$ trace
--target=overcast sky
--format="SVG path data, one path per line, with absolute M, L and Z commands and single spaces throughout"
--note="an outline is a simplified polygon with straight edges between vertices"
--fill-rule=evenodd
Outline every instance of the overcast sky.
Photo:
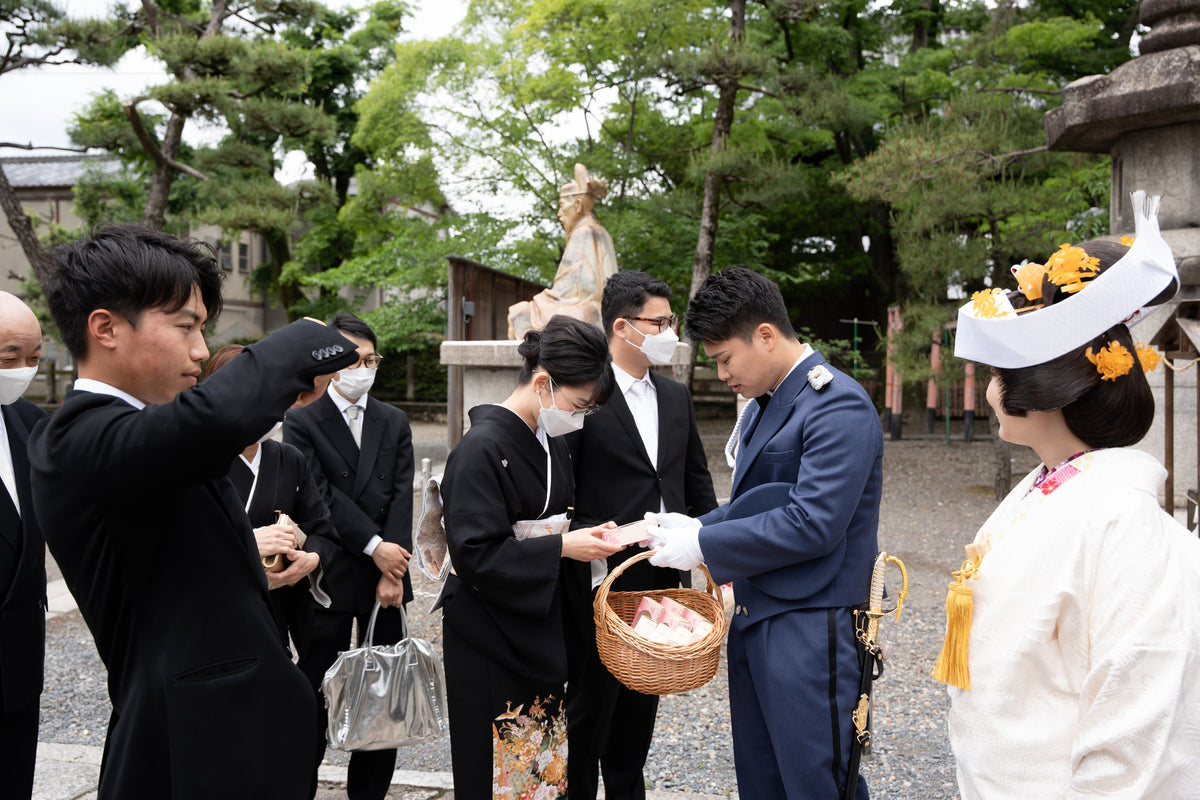
M 114 69 L 90 68 L 74 65 L 18 70 L 0 78 L 0 95 L 4 103 L 4 112 L 0 114 L 0 142 L 46 146 L 70 147 L 66 131 L 73 115 L 88 104 L 91 95 L 104 89 L 113 89 L 121 97 L 133 97 L 148 86 L 162 82 L 164 74 L 157 64 L 137 52 L 128 54 Z M 465 0 L 413 0 L 412 5 L 418 9 L 405 23 L 414 38 L 437 38 L 449 32 L 465 13 Z M 101 16 L 112 0 L 58 0 L 71 17 Z M 0 148 L 0 156 L 53 155 L 53 150 L 28 151 L 12 148 Z M 186 136 L 192 142 L 204 132 L 189 121 Z M 367 1 L 327 0 L 333 6 L 365 5 Z

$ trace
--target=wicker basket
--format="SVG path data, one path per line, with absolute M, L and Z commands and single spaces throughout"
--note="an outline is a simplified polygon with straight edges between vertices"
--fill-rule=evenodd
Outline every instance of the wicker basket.
M 633 690 L 647 694 L 662 695 L 691 690 L 703 685 L 714 677 L 719 663 L 721 647 L 727 628 L 720 591 L 705 566 L 699 566 L 707 581 L 706 590 L 677 589 L 625 592 L 610 592 L 611 583 L 629 566 L 653 555 L 657 551 L 648 551 L 633 556 L 611 572 L 600 586 L 594 600 L 594 614 L 597 646 L 602 662 L 621 683 Z M 712 623 L 713 628 L 702 640 L 685 645 L 657 643 L 633 631 L 631 624 L 642 597 L 668 597 L 695 611 Z

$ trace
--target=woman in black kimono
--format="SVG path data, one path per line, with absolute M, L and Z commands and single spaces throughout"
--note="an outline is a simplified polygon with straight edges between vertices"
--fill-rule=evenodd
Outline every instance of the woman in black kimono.
M 455 795 L 460 800 L 536 798 L 540 800 L 565 796 L 567 749 L 563 689 L 567 672 L 563 594 L 589 595 L 589 562 L 621 550 L 597 537 L 612 524 L 568 532 L 574 475 L 562 435 L 580 427 L 584 417 L 607 399 L 613 382 L 606 339 L 597 327 L 562 315 L 551 317 L 544 330 L 528 332 L 518 349 L 525 362 L 515 391 L 500 405 L 480 405 L 470 410 L 471 428 L 449 456 L 441 486 L 445 527 L 452 568 L 443 593 L 445 657 Z
M 267 573 L 272 611 L 284 646 L 289 648 L 289 635 L 302 652 L 307 643 L 311 603 L 318 602 L 327 607 L 331 601 L 321 582 L 321 577 L 340 546 L 330 512 L 313 480 L 305 456 L 294 447 L 271 438 L 278 429 L 277 425 L 261 440 L 247 447 L 232 463 L 229 476 L 246 510 L 254 531 L 260 557 L 281 554 L 291 562 L 282 572 Z M 243 351 L 242 345 L 227 345 L 213 354 L 206 367 L 205 378 Z M 302 549 L 296 550 L 296 536 L 290 525 L 276 525 L 277 512 L 287 513 L 307 537 Z

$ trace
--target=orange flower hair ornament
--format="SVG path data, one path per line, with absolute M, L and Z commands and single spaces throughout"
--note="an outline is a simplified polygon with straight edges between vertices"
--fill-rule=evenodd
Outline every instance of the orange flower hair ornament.
M 1075 293 L 1084 288 L 1084 282 L 1095 278 L 1099 273 L 1099 257 L 1089 257 L 1083 248 L 1063 243 L 1046 263 L 1045 270 L 1052 282 L 1067 293 Z
M 979 290 L 972 294 L 972 302 L 975 313 L 980 319 L 992 319 L 1002 317 L 1014 313 L 1011 305 L 1004 290 L 999 288 Z
M 1132 235 L 1127 234 L 1123 236 L 1118 240 L 1119 244 L 1126 247 L 1131 247 L 1137 239 Z
M 1143 343 L 1137 343 L 1135 347 L 1136 353 L 1144 374 L 1154 371 L 1162 361 L 1162 357 L 1150 346 Z
M 1085 355 L 1088 360 L 1095 365 L 1103 380 L 1115 380 L 1129 372 L 1133 363 L 1133 355 L 1118 342 L 1114 340 L 1100 349 L 1099 353 L 1093 354 L 1091 346 L 1086 350 Z

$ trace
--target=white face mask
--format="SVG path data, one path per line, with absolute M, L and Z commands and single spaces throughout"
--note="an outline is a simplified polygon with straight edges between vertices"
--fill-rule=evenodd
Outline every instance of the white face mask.
M 643 333 L 643 340 L 640 346 L 635 344 L 630 340 L 626 340 L 629 344 L 643 353 L 652 365 L 666 365 L 671 363 L 679 338 L 675 330 L 670 327 L 658 333 L 652 335 Z
M 37 372 L 37 366 L 30 366 L 7 369 L 0 369 L 0 405 L 9 405 L 15 402 L 23 395 Z
M 550 437 L 562 436 L 581 429 L 584 424 L 585 414 L 578 412 L 570 412 L 557 408 L 554 403 L 553 382 L 550 383 L 551 404 L 549 408 L 542 408 L 539 394 L 538 399 L 540 411 L 538 417 L 538 425 Z
M 282 429 L 283 421 L 281 420 L 273 424 L 275 425 L 256 441 L 256 444 L 260 444 L 265 441 L 274 437 L 276 433 Z
M 356 400 L 367 394 L 371 388 L 375 379 L 377 370 L 369 367 L 359 367 L 361 368 L 345 369 L 340 371 L 334 384 L 343 396 L 351 400 Z

